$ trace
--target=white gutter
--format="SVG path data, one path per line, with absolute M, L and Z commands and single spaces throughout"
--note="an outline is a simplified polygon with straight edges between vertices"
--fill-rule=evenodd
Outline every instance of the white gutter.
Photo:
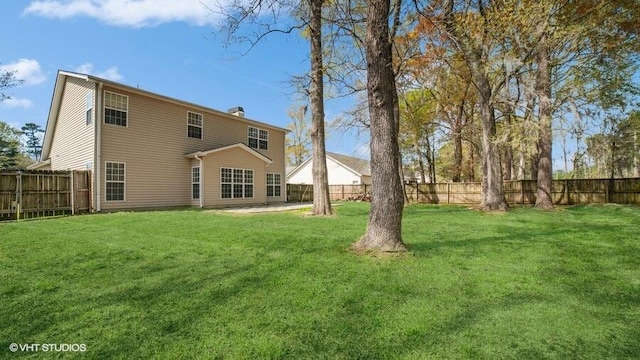
M 200 189 L 199 204 L 200 208 L 204 208 L 204 185 L 203 187 L 204 179 L 204 172 L 203 159 L 198 156 L 202 155 L 199 153 L 194 155 L 194 158 L 198 160 L 199 162 L 200 179 L 199 185 Z
M 95 109 L 95 153 L 94 170 L 95 186 L 96 212 L 101 212 L 101 182 L 100 178 L 101 172 L 101 128 L 103 111 L 101 111 L 102 107 L 102 95 L 103 83 L 98 81 Z

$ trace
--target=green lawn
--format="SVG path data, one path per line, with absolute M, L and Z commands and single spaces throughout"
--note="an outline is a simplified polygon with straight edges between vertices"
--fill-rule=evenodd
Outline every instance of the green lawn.
M 592 359 L 640 359 L 640 208 L 617 206 L 588 206 L 564 208 L 549 212 L 521 208 L 505 213 L 484 213 L 462 207 L 410 206 L 405 211 L 403 235 L 412 253 L 397 257 L 356 256 L 347 249 L 365 230 L 369 204 L 349 203 L 337 207 L 338 215 L 326 218 L 305 217 L 302 212 L 244 215 L 194 210 L 105 214 L 19 222 L 0 223 L 0 358 L 55 357 L 74 358 L 272 358 L 375 359 L 379 358 L 434 359 Z M 86 344 L 86 351 L 77 353 L 9 352 L 9 344 Z

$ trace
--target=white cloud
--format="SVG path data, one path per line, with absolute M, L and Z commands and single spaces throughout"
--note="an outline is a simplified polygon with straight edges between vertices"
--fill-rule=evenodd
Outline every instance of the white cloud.
M 213 13 L 201 0 L 41 0 L 33 2 L 25 9 L 25 13 L 37 15 L 45 17 L 65 19 L 80 16 L 84 16 L 94 18 L 111 25 L 126 27 L 141 27 L 158 25 L 164 23 L 180 21 L 201 26 L 214 23 L 219 17 Z
M 79 73 L 87 74 L 91 75 L 105 79 L 115 81 L 119 81 L 124 77 L 120 74 L 117 66 L 113 66 L 103 71 L 94 71 L 94 67 L 92 63 L 87 62 L 79 66 L 75 71 Z
M 117 66 L 113 66 L 108 69 L 102 72 L 101 72 L 97 75 L 96 76 L 104 78 L 108 80 L 116 81 L 120 81 L 123 77 L 119 72 Z
M 26 109 L 30 108 L 33 104 L 31 100 L 27 99 L 15 98 L 10 98 L 3 101 L 1 102 L 2 106 L 9 108 L 22 108 Z
M 84 63 L 75 69 L 75 73 L 76 72 L 84 74 L 91 74 L 93 71 L 93 64 L 89 63 Z
M 29 59 L 19 59 L 18 61 L 4 65 L 0 66 L 0 70 L 5 71 L 15 72 L 15 79 L 24 81 L 22 85 L 27 86 L 36 85 L 42 83 L 46 81 L 46 76 L 37 60 Z

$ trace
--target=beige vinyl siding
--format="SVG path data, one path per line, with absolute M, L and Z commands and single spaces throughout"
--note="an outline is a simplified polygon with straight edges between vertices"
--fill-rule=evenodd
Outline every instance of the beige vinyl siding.
M 267 164 L 261 159 L 248 153 L 244 150 L 239 148 L 234 148 L 217 153 L 208 155 L 204 157 L 204 196 L 205 206 L 209 207 L 243 205 L 254 205 L 266 203 L 266 179 L 265 177 Z M 253 170 L 253 198 L 233 199 L 221 199 L 221 193 L 220 174 L 221 168 L 244 169 Z
M 281 174 L 281 197 L 267 197 L 267 203 L 275 203 L 284 202 L 286 198 L 286 183 L 285 160 L 285 133 L 282 131 L 269 130 L 269 150 L 266 152 L 258 150 L 263 154 L 273 160 L 273 163 L 269 164 L 266 173 L 276 173 Z M 262 186 L 266 193 L 266 179 Z
M 105 91 L 128 96 L 127 127 L 102 122 L 101 158 L 103 167 L 105 162 L 125 162 L 127 168 L 126 191 L 126 200 L 122 202 L 103 202 L 102 208 L 106 210 L 129 208 L 145 208 L 183 206 L 191 206 L 191 194 L 189 187 L 191 180 L 191 163 L 184 158 L 189 144 L 186 134 L 187 109 L 181 109 L 164 102 L 119 90 L 105 87 Z M 102 183 L 104 183 L 104 168 L 101 173 Z M 106 200 L 103 190 L 102 201 Z M 104 112 L 103 105 L 100 110 Z
M 85 170 L 90 162 L 93 169 L 94 149 L 94 132 L 95 120 L 90 125 L 86 125 L 86 95 L 94 92 L 94 84 L 81 79 L 68 77 L 64 87 L 62 98 L 50 152 L 51 170 Z M 96 119 L 94 105 L 93 112 L 93 119 Z
M 184 155 L 198 151 L 204 151 L 247 141 L 247 125 L 253 123 L 242 118 L 237 118 L 206 111 L 200 108 L 169 102 L 132 92 L 105 86 L 104 90 L 128 96 L 127 127 L 102 123 L 101 162 L 102 169 L 100 182 L 104 185 L 104 162 L 125 162 L 127 168 L 126 191 L 126 201 L 109 203 L 104 202 L 105 194 L 101 194 L 103 209 L 107 210 L 133 208 L 146 208 L 180 206 L 193 206 L 199 203 L 191 199 L 191 167 L 198 165 L 198 160 L 186 159 Z M 224 154 L 206 156 L 204 161 L 211 162 L 214 157 L 222 158 L 234 168 L 248 168 L 246 164 L 259 165 L 260 169 L 254 167 L 254 199 L 241 200 L 250 203 L 264 203 L 266 198 L 265 174 L 265 162 L 242 150 L 236 149 Z M 269 131 L 269 150 L 260 152 L 275 161 L 270 166 L 270 172 L 279 172 L 284 174 L 284 131 L 262 126 Z M 219 182 L 219 169 L 213 171 L 208 164 L 202 171 L 201 180 L 204 185 L 201 196 L 205 196 L 205 206 L 237 204 L 237 200 L 219 202 L 219 186 L 213 191 L 207 182 L 213 181 L 211 175 Z M 187 137 L 187 119 L 189 111 L 203 114 L 203 140 Z M 212 196 L 217 196 L 218 201 L 213 201 Z M 269 198 L 270 203 L 279 199 Z

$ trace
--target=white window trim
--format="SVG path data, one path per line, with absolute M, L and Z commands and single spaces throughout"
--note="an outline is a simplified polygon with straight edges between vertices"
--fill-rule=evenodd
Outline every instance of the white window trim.
M 191 172 L 191 199 L 194 200 L 200 200 L 202 196 L 202 178 L 200 166 L 193 166 Z M 198 193 L 199 197 L 198 198 L 194 198 L 193 189 L 193 185 L 196 185 L 194 184 L 198 184 Z M 194 169 L 198 169 L 198 182 L 194 182 Z
M 126 194 L 127 190 L 126 181 L 126 175 L 127 171 L 125 162 L 107 161 L 105 161 L 104 174 L 105 185 L 104 198 L 105 202 L 114 203 L 122 202 L 126 202 Z M 107 165 L 108 163 L 115 164 L 120 164 L 124 165 L 124 179 L 122 182 L 118 181 L 108 181 L 107 178 Z M 107 183 L 109 183 L 110 182 L 123 183 L 123 200 L 107 200 Z
M 105 90 L 104 91 L 103 99 L 106 99 L 106 93 L 113 94 L 124 97 L 126 100 L 126 104 L 127 110 L 123 110 L 109 107 L 106 104 L 106 100 L 103 100 L 103 120 L 102 120 L 105 125 L 109 125 L 113 126 L 122 127 L 128 128 L 130 120 L 129 113 L 129 96 L 114 92 Z M 126 126 L 109 123 L 106 122 L 106 117 L 104 113 L 104 110 L 108 108 L 113 110 L 125 112 L 127 114 L 126 119 Z
M 204 118 L 203 114 L 197 113 L 192 111 L 188 111 L 187 114 L 187 138 L 190 139 L 199 140 L 203 140 L 204 136 Z M 189 128 L 190 126 L 199 127 L 201 131 L 201 136 L 200 138 L 190 137 L 189 134 Z M 201 124 L 198 126 L 199 125 L 190 124 L 190 119 L 189 114 L 199 115 Z
M 92 125 L 95 120 L 94 111 L 93 113 L 94 105 L 94 95 L 92 91 L 86 95 L 86 101 L 85 118 L 85 122 L 86 126 L 88 126 Z M 90 110 L 91 111 L 90 116 L 91 116 L 90 121 L 91 122 L 87 122 L 87 114 Z
M 283 178 L 282 174 L 278 173 L 267 173 L 266 176 L 266 193 L 268 198 L 275 198 L 282 197 L 282 192 L 283 194 L 282 187 L 282 178 Z M 274 175 L 279 175 L 280 180 L 277 185 L 275 184 L 269 184 L 268 177 L 269 179 L 269 175 L 273 176 Z M 280 195 L 268 195 L 269 193 L 268 189 L 270 186 L 275 188 L 276 186 L 280 188 Z
M 247 133 L 247 145 L 252 148 L 257 150 L 265 150 L 265 151 L 269 150 L 269 131 L 267 130 L 252 126 L 248 126 Z M 249 139 L 255 139 L 257 143 L 257 147 L 255 148 L 251 147 Z M 252 129 L 256 130 L 257 136 L 258 137 L 249 136 L 250 130 Z M 261 140 L 266 142 L 266 147 L 265 149 L 261 149 L 260 146 L 260 142 Z M 266 136 L 264 139 L 260 136 L 262 131 Z
M 252 169 L 237 168 L 225 167 L 220 167 L 219 178 L 220 191 L 219 196 L 220 200 L 250 199 L 254 199 L 256 190 L 255 185 L 255 176 L 256 172 Z M 243 180 L 242 184 L 243 188 L 243 197 L 234 197 L 233 185 L 238 184 L 234 182 L 233 174 L 234 170 L 243 170 Z M 222 181 L 222 169 L 230 169 L 232 173 L 231 176 L 231 183 L 226 182 L 224 183 Z M 231 186 L 231 197 L 227 198 L 223 197 L 222 184 L 230 184 Z M 246 185 L 252 185 L 253 190 L 251 197 L 244 196 L 245 188 Z M 248 183 L 244 182 L 245 180 L 245 171 L 252 171 L 252 182 Z

